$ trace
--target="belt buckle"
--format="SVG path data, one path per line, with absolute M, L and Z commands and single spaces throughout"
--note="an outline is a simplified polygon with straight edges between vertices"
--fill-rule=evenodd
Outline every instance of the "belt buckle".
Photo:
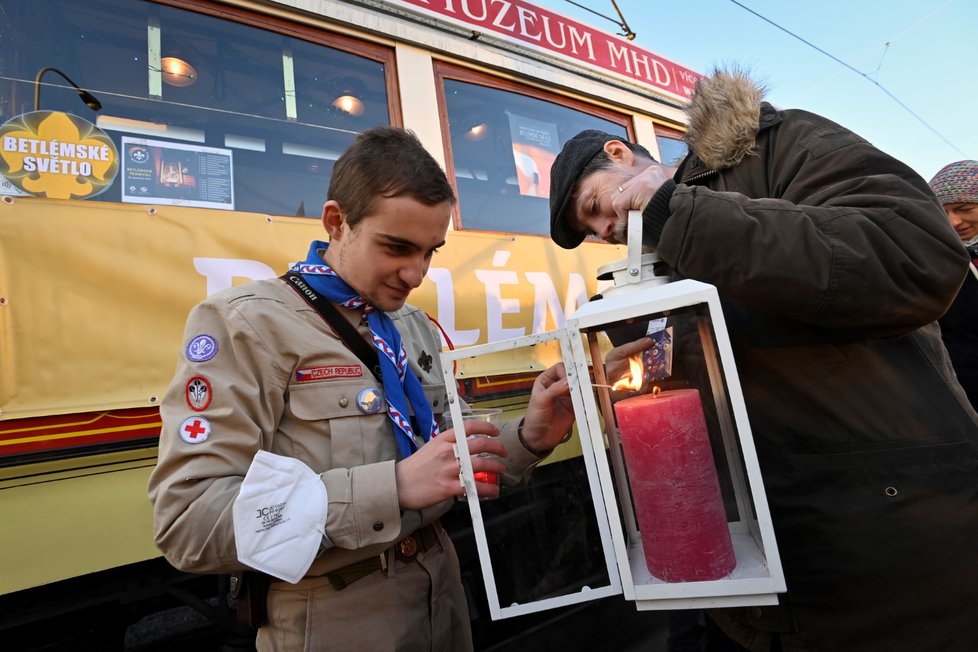
M 402 561 L 407 562 L 413 561 L 419 551 L 419 544 L 415 534 L 411 534 L 400 542 L 398 545 L 398 555 Z

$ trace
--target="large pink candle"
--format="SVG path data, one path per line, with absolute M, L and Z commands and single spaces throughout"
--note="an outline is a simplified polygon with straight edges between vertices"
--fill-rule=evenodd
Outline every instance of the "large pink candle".
M 704 415 L 698 391 L 694 389 L 682 389 L 634 397 L 617 402 L 614 406 L 647 565 L 652 575 L 667 582 L 701 581 L 719 579 L 730 573 L 736 564 Z

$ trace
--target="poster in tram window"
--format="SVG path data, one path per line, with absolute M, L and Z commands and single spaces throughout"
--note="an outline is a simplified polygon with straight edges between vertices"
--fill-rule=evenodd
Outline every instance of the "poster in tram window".
M 520 194 L 526 196 L 548 198 L 550 187 L 550 168 L 559 151 L 557 128 L 555 124 L 518 115 L 510 112 L 509 115 L 513 153 L 515 161 Z
M 132 203 L 153 203 L 230 210 L 234 210 L 233 179 L 233 162 L 231 150 L 179 143 L 122 137 L 123 171 L 122 201 Z

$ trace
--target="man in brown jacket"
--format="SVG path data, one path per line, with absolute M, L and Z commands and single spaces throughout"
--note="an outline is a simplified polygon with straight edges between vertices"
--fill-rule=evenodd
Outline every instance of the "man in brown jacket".
M 455 196 L 442 170 L 410 132 L 381 126 L 362 133 L 335 164 L 322 219 L 331 241 L 312 243 L 307 257 L 282 278 L 255 282 L 213 295 L 194 308 L 187 321 L 184 352 L 161 408 L 163 423 L 158 464 L 150 480 L 149 493 L 154 506 L 156 542 L 174 566 L 192 572 L 227 573 L 252 568 L 273 576 L 267 595 L 268 622 L 258 632 L 260 650 L 464 651 L 472 647 L 468 613 L 453 546 L 438 521 L 462 492 L 454 430 L 439 433 L 435 423 L 447 400 L 439 362 L 440 338 L 423 312 L 406 304 L 409 293 L 420 285 L 435 252 L 444 244 Z M 557 445 L 573 421 L 564 369 L 555 365 L 537 378 L 524 419 L 499 429 L 487 423 L 468 423 L 467 433 L 491 435 L 470 440 L 473 470 L 503 474 L 505 483 L 520 483 L 530 468 Z M 499 487 L 478 483 L 479 496 L 496 496 Z
M 672 179 L 645 149 L 598 131 L 585 131 L 566 142 L 551 174 L 551 236 L 561 247 L 574 248 L 590 233 L 611 241 L 624 242 L 627 211 L 642 210 L 644 244 L 654 249 L 675 275 L 714 284 L 719 292 L 763 477 L 788 588 L 778 606 L 712 610 L 710 616 L 740 645 L 753 651 L 886 652 L 932 650 L 967 652 L 978 649 L 978 422 L 953 374 L 934 321 L 944 313 L 964 279 L 969 258 L 923 178 L 839 124 L 802 110 L 780 110 L 763 101 L 758 86 L 739 71 L 720 71 L 701 80 L 687 110 L 689 154 Z

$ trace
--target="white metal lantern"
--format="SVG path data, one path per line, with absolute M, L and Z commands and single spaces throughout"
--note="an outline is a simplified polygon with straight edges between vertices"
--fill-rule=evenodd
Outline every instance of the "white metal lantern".
M 453 362 L 482 355 L 499 355 L 523 347 L 541 347 L 541 369 L 557 354 L 567 370 L 590 497 L 588 517 L 594 519 L 600 562 L 606 570 L 594 585 L 573 582 L 561 594 L 500 599 L 498 572 L 504 551 L 491 549 L 481 502 L 477 499 L 465 439 L 460 437 L 463 476 L 493 618 L 506 617 L 620 593 L 643 610 L 776 604 L 785 584 L 748 419 L 717 292 L 713 286 L 688 279 L 671 283 L 655 272 L 657 256 L 640 253 L 641 217 L 634 210 L 629 219 L 629 259 L 601 269 L 615 278 L 616 286 L 580 309 L 557 331 L 443 353 L 451 411 L 459 410 Z M 522 554 L 536 542 L 524 540 Z M 607 378 L 609 369 L 622 378 Z

